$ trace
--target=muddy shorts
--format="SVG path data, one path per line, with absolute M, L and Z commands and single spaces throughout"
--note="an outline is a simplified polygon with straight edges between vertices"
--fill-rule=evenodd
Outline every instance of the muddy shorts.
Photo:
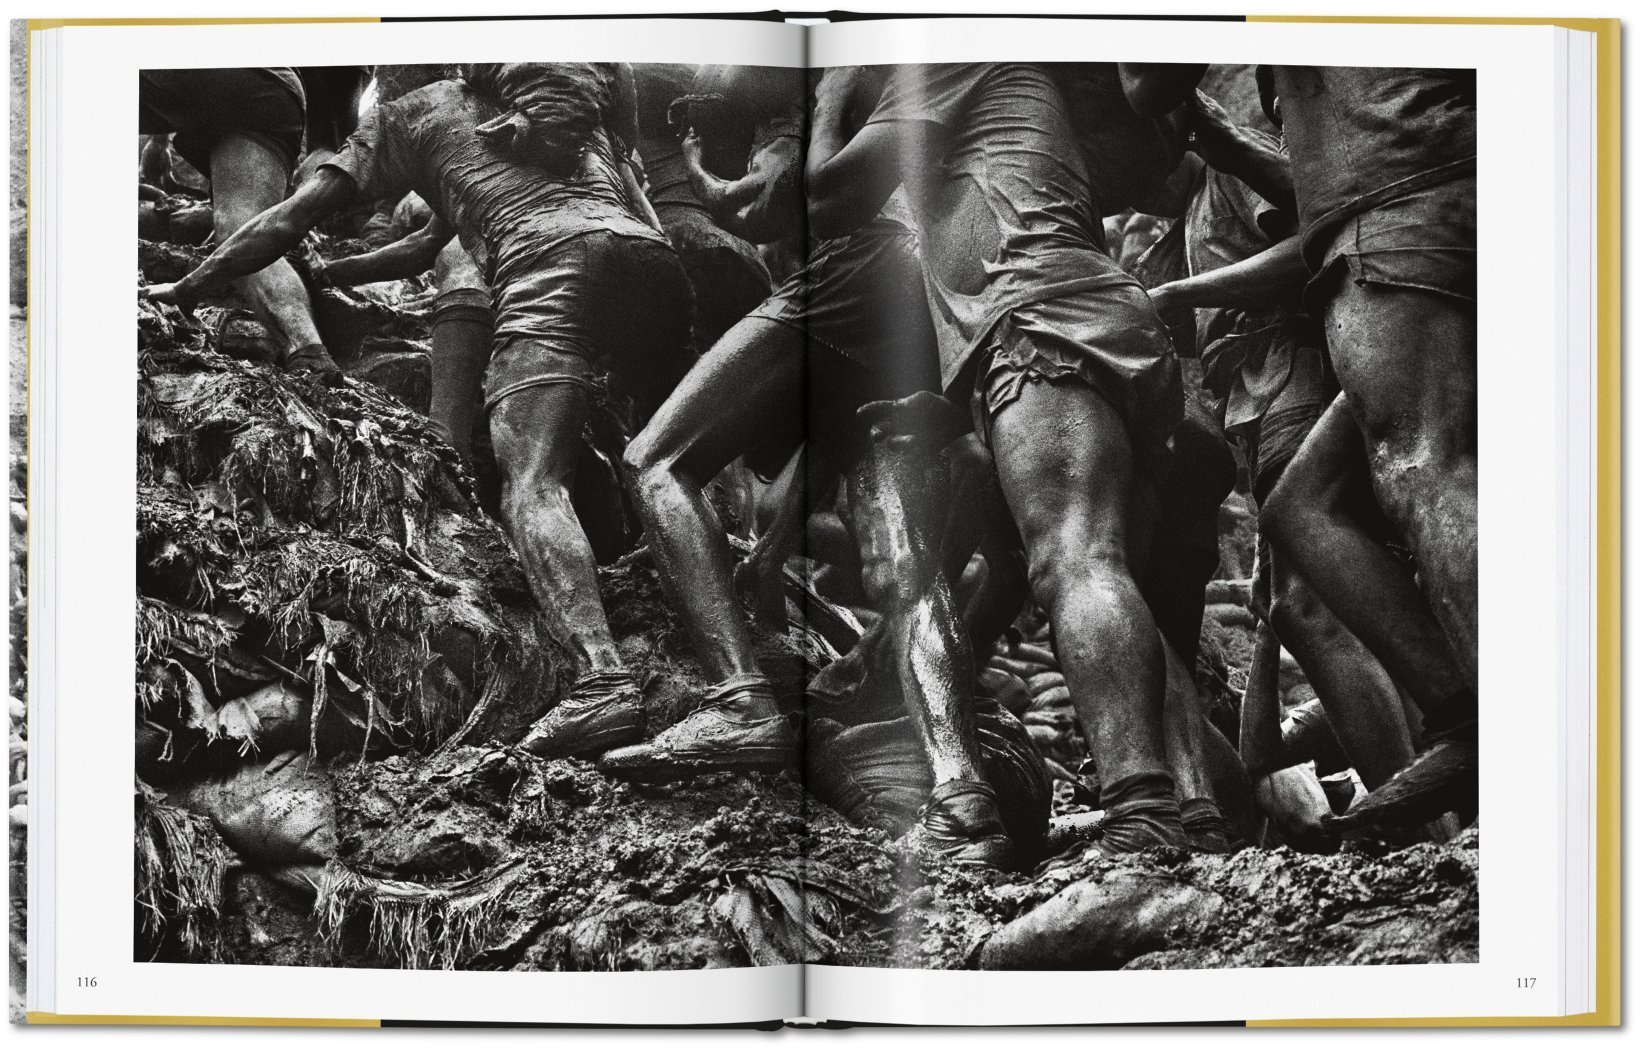
M 971 404 L 976 430 L 989 446 L 991 425 L 999 414 L 1018 398 L 1029 382 L 1074 383 L 1091 388 L 1118 411 L 1129 432 L 1136 462 L 1158 463 L 1164 456 L 1168 440 L 1184 415 L 1184 397 L 1179 364 L 1170 340 L 1147 295 L 1137 282 L 1125 282 L 1078 292 L 1010 310 L 993 328 L 977 355 Z
M 1346 275 L 1357 284 L 1415 288 L 1473 303 L 1476 297 L 1476 181 L 1473 175 L 1419 189 L 1342 221 L 1336 230 L 1315 240 L 1314 274 L 1305 291 L 1305 305 L 1315 317 Z
M 258 141 L 279 157 L 285 172 L 293 171 L 304 137 L 304 99 L 298 87 L 267 68 L 145 70 L 140 73 L 139 110 L 139 134 L 175 133 L 173 143 L 179 154 L 201 173 L 209 178 L 210 153 L 218 141 L 232 133 Z
M 697 349 L 703 352 L 770 294 L 771 279 L 754 246 L 720 228 L 700 205 L 663 203 L 655 205 L 657 215 L 687 274 L 694 292 Z
M 1268 497 L 1281 473 L 1340 390 L 1321 348 L 1308 341 L 1286 341 L 1282 347 L 1273 348 L 1254 377 L 1239 377 L 1226 420 L 1226 432 L 1236 439 L 1247 461 L 1251 493 L 1260 504 Z M 1234 395 L 1261 384 L 1269 391 L 1251 418 L 1236 419 Z
M 899 224 L 878 220 L 851 236 L 821 243 L 803 268 L 746 316 L 786 325 L 805 333 L 807 348 L 805 438 L 839 464 L 851 463 L 864 453 L 869 436 L 857 416 L 858 408 L 870 401 L 898 399 L 919 391 L 939 389 L 938 359 L 914 234 Z
M 493 292 L 496 321 L 495 345 L 484 379 L 486 412 L 507 396 L 534 387 L 569 384 L 590 388 L 592 378 L 607 374 L 646 411 L 657 407 L 693 364 L 691 289 L 676 252 L 663 241 L 599 230 L 577 235 L 550 248 L 531 264 L 497 280 Z

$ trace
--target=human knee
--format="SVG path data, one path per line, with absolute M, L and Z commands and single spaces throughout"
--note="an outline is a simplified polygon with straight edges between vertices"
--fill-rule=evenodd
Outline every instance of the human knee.
M 1108 590 L 1135 589 L 1124 543 L 1113 537 L 1092 538 L 1082 543 L 1071 543 L 1061 536 L 1050 542 L 1039 542 L 1030 546 L 1027 569 L 1032 592 L 1050 611 L 1069 593 L 1089 586 Z

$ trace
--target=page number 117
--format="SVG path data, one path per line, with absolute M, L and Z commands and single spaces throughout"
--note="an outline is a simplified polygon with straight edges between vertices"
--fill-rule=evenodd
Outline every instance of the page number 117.
M 1517 988 L 1522 989 L 1528 989 L 1535 988 L 1537 977 L 1517 977 L 1516 982 Z

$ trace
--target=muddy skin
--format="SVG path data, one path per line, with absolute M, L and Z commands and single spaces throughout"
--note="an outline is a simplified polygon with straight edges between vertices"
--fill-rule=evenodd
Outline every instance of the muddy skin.
M 1362 641 L 1392 677 L 1410 693 L 1426 717 L 1447 707 L 1451 698 L 1466 691 L 1468 685 L 1445 634 L 1406 568 L 1384 546 L 1381 531 L 1373 525 L 1378 513 L 1372 497 L 1360 434 L 1341 395 L 1320 419 L 1260 510 L 1260 523 L 1276 551 L 1302 574 L 1341 622 Z
M 769 320 L 747 318 L 730 330 L 688 375 L 627 449 L 626 460 L 635 499 L 663 585 L 681 613 L 694 652 L 715 682 L 758 671 L 750 631 L 733 583 L 730 551 L 717 513 L 703 493 L 706 483 L 745 450 L 769 438 L 768 422 L 794 417 L 783 410 L 800 405 L 805 343 L 800 332 Z
M 863 579 L 873 607 L 883 615 L 906 704 L 920 732 L 937 785 L 952 780 L 981 781 L 983 776 L 972 720 L 973 657 L 955 608 L 931 527 L 944 518 L 938 495 L 949 474 L 943 457 L 918 450 L 896 450 L 881 431 L 875 433 L 870 455 L 853 473 L 850 493 L 854 524 L 864 566 Z
M 582 446 L 581 433 L 588 416 L 587 393 L 581 384 L 561 383 L 521 389 L 495 405 L 490 414 L 491 438 L 502 473 L 502 516 L 544 616 L 558 627 L 557 635 L 569 645 L 578 674 L 618 670 L 623 666 L 607 624 L 597 584 L 594 556 L 571 502 L 569 487 Z
M 490 292 L 476 264 L 457 240 L 453 239 L 440 251 L 433 273 L 438 292 L 431 327 L 432 394 L 429 415 L 449 443 L 471 463 L 474 455 L 474 432 L 483 402 L 482 377 L 488 362 L 494 334 L 494 315 L 490 305 Z
M 257 215 L 279 203 L 285 196 L 287 175 L 275 154 L 259 141 L 243 136 L 227 135 L 212 148 L 211 165 L 214 236 L 219 244 Z M 264 268 L 235 282 L 261 323 L 280 340 L 284 352 L 321 343 L 306 288 L 288 261 L 281 259 Z
M 1348 403 L 1366 445 L 1375 494 L 1385 514 L 1414 553 L 1429 602 L 1448 637 L 1470 688 L 1476 689 L 1478 573 L 1476 502 L 1476 319 L 1474 305 L 1432 293 L 1346 282 L 1327 305 L 1328 338 Z
M 992 446 L 1002 487 L 1025 543 L 1033 591 L 1053 622 L 1060 660 L 1103 784 L 1134 777 L 1172 782 L 1163 730 L 1166 667 L 1161 638 L 1128 567 L 1127 534 L 1133 460 L 1126 429 L 1111 407 L 1089 387 L 1036 382 L 1025 385 L 1018 401 L 1006 407 L 994 422 Z

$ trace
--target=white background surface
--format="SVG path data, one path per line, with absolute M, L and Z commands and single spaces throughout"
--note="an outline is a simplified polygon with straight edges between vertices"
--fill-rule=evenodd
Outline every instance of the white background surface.
M 116 15 L 179 16 L 276 14 L 282 16 L 359 13 L 363 15 L 480 13 L 519 14 L 618 12 L 683 14 L 688 10 L 768 9 L 773 3 L 737 3 L 732 0 L 704 0 L 700 3 L 583 3 L 531 5 L 492 0 L 481 6 L 402 2 L 390 4 L 380 0 L 374 4 L 323 5 L 292 2 L 227 11 L 222 4 L 172 2 L 154 6 L 104 3 L 44 4 L 14 11 L 8 2 L 7 17 L 104 17 Z M 1164 12 L 1279 13 L 1283 10 L 1347 14 L 1370 8 L 1375 13 L 1505 15 L 1538 15 L 1551 13 L 1551 3 L 1541 0 L 1537 5 L 1496 0 L 1483 4 L 1451 3 L 1439 6 L 1388 3 L 1351 5 L 1313 1 L 1307 4 L 1198 2 L 1160 6 Z M 78 1046 L 82 1041 L 114 1038 L 141 1046 L 175 1046 L 176 1042 L 215 1040 L 229 1034 L 221 1030 L 32 1030 L 12 1032 L 32 1040 L 50 1039 Z M 840 5 L 858 10 L 875 9 L 894 12 L 933 11 L 1050 12 L 1131 11 L 1140 4 L 964 3 L 954 0 L 924 5 L 907 0 L 897 3 Z M 676 1032 L 653 1034 L 618 1032 L 584 1033 L 558 1031 L 543 1035 L 552 1040 L 585 1040 L 604 1045 L 656 1040 L 679 1041 L 768 1039 L 767 1034 L 699 1033 Z M 834 1035 L 783 1033 L 777 1039 L 822 1039 L 920 1041 L 956 1039 L 966 1041 L 1023 1035 L 965 1031 L 875 1032 Z M 348 1032 L 235 1030 L 231 1037 L 247 1043 L 296 1037 L 312 1048 L 342 1046 L 339 1041 L 370 1039 L 362 1034 Z M 1204 1031 L 1128 1030 L 1110 1037 L 1171 1045 L 1184 1040 L 1226 1039 L 1225 1035 Z M 1494 1039 L 1500 1034 L 1397 1033 L 1401 1048 L 1416 1046 L 1423 1040 Z M 1091 1030 L 1037 1030 L 1030 1038 L 1042 1040 L 1081 1040 L 1105 1035 Z M 1376 1039 L 1375 1034 L 1330 1032 L 1323 1034 L 1272 1033 L 1272 1039 Z M 1337 971 L 1330 978 L 1340 984 L 1367 981 L 1366 974 Z M 542 1033 L 486 1033 L 486 1039 L 539 1039 Z M 443 1039 L 443 1033 L 400 1033 L 397 1039 Z M 1596 15 L 1622 13 L 1610 7 L 1579 10 L 1575 13 Z M 817 4 L 787 3 L 784 9 L 819 8 Z M 1494 837 L 1488 843 L 1488 863 L 1496 862 Z M 1632 190 L 1636 177 L 1631 173 L 1625 181 Z M 1637 533 L 1631 528 L 1626 539 L 1632 541 Z M 1483 931 L 1488 922 L 1483 908 Z M 1633 288 L 1633 275 L 1625 284 Z

